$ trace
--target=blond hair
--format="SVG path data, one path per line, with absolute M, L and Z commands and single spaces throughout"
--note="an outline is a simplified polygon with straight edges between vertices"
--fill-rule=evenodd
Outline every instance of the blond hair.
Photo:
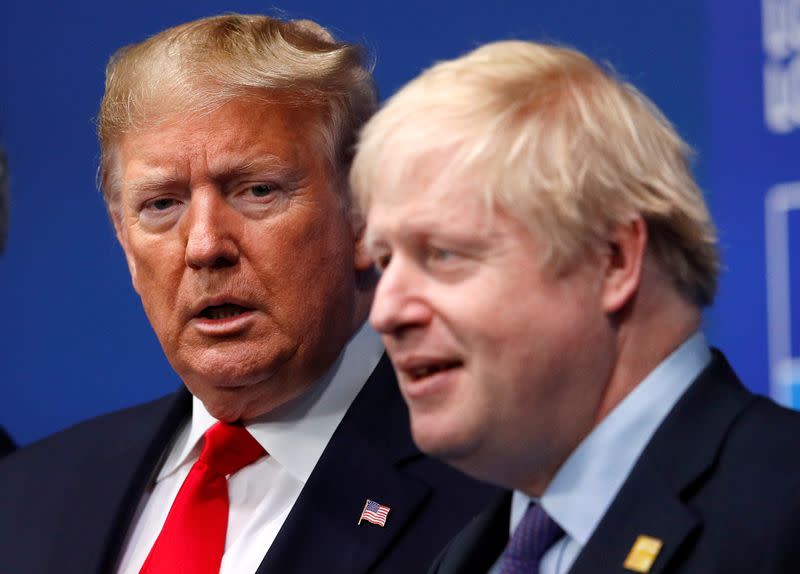
M 647 222 L 650 251 L 683 295 L 700 306 L 711 304 L 715 292 L 719 266 L 714 225 L 689 168 L 690 150 L 654 104 L 632 86 L 620 81 L 579 52 L 567 48 L 520 41 L 506 41 L 485 45 L 458 59 L 437 64 L 400 90 L 366 125 L 361 135 L 351 173 L 351 187 L 364 212 L 368 210 L 371 198 L 380 193 L 392 193 L 428 157 L 447 157 L 446 163 L 437 166 L 442 184 L 456 180 L 472 182 L 491 204 L 498 205 L 543 236 L 548 247 L 544 263 L 557 273 L 603 242 L 612 228 L 640 215 Z
M 126 133 L 152 126 L 175 114 L 208 113 L 238 97 L 253 97 L 267 102 L 278 101 L 297 106 L 315 106 L 321 111 L 318 128 L 322 153 L 326 153 L 333 171 L 341 180 L 338 184 L 345 185 L 357 132 L 374 111 L 377 104 L 377 94 L 364 51 L 360 46 L 336 41 L 328 31 L 310 20 L 284 21 L 261 15 L 228 14 L 198 20 L 165 30 L 141 43 L 123 47 L 112 56 L 106 68 L 106 82 L 97 122 L 101 153 L 98 182 L 113 214 L 119 188 L 115 163 L 116 147 Z

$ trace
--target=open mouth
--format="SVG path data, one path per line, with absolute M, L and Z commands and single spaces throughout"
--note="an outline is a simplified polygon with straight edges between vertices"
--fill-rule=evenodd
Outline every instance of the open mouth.
M 209 306 L 202 310 L 200 314 L 200 317 L 211 320 L 222 320 L 234 318 L 251 311 L 251 309 L 234 304 L 223 304 L 221 305 Z
M 433 375 L 441 372 L 460 367 L 463 363 L 460 361 L 450 361 L 422 366 L 408 370 L 408 374 L 411 376 L 412 380 L 416 381 Z

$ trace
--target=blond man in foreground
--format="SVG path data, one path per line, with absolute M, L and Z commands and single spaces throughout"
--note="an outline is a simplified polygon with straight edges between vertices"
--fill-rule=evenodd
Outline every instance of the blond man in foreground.
M 713 302 L 719 267 L 715 230 L 689 167 L 687 147 L 649 99 L 574 50 L 526 42 L 499 42 L 431 68 L 398 92 L 363 130 L 350 179 L 366 217 L 368 251 L 382 271 L 369 319 L 382 335 L 410 410 L 413 437 L 421 449 L 478 478 L 509 489 L 450 544 L 431 570 L 439 574 L 651 572 L 800 572 L 796 539 L 800 517 L 794 495 L 800 484 L 800 416 L 746 391 L 721 353 L 709 347 L 701 331 L 702 309 Z

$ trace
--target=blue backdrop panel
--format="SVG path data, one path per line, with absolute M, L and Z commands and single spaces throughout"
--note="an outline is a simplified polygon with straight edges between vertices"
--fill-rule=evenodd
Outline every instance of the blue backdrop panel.
M 751 386 L 797 408 L 800 404 L 797 386 L 800 381 L 800 291 L 800 168 L 797 160 L 800 149 L 800 3 L 795 0 L 712 0 L 710 22 L 711 81 L 709 87 L 711 120 L 710 203 L 720 230 L 726 268 L 719 295 L 711 315 L 714 326 L 714 341 L 728 352 L 736 369 Z
M 226 11 L 257 12 L 273 10 L 263 2 L 200 0 L 178 4 L 160 1 L 114 2 L 95 0 L 73 3 L 49 2 L 5 2 L 0 10 L 0 140 L 7 149 L 11 169 L 12 217 L 7 253 L 0 259 L 0 300 L 4 305 L 0 351 L 0 420 L 20 443 L 27 443 L 84 418 L 170 392 L 180 384 L 164 358 L 131 287 L 121 250 L 117 245 L 94 182 L 98 153 L 92 120 L 101 96 L 105 61 L 115 49 L 183 21 Z M 436 60 L 453 57 L 487 41 L 508 38 L 550 39 L 575 46 L 599 59 L 608 61 L 660 105 L 686 139 L 701 152 L 698 165 L 701 182 L 707 184 L 708 115 L 706 35 L 731 33 L 706 23 L 708 5 L 697 0 L 597 2 L 593 0 L 496 2 L 444 1 L 407 1 L 403 3 L 295 1 L 280 6 L 289 16 L 314 18 L 344 38 L 366 42 L 377 57 L 376 77 L 383 97 L 388 95 Z M 726 244 L 755 261 L 752 281 L 745 269 L 746 287 L 728 285 L 718 321 L 737 316 L 732 300 L 742 290 L 748 307 L 762 308 L 763 282 L 763 233 L 758 229 L 751 244 L 728 229 L 739 225 L 736 214 L 723 212 Z M 746 173 L 753 147 L 732 141 L 714 165 L 731 167 L 714 171 L 748 193 L 762 193 L 770 183 Z M 751 327 L 749 346 L 741 352 L 734 346 L 738 366 L 757 380 L 763 367 L 748 368 L 747 356 L 767 352 L 759 347 L 765 335 L 763 327 Z M 754 83 L 760 66 L 757 14 L 744 14 L 739 25 L 752 27 Z M 714 107 L 715 127 L 741 111 L 725 93 L 723 108 Z M 718 209 L 727 207 L 721 195 L 730 185 L 715 186 Z M 753 198 L 753 206 L 741 205 L 747 212 L 764 208 Z M 790 181 L 794 177 L 788 172 L 776 181 Z M 754 118 L 753 131 L 763 130 Z M 740 273 L 738 261 L 731 272 Z

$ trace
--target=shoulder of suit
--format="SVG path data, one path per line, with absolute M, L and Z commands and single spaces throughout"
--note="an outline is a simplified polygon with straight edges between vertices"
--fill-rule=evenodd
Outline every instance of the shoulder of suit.
M 70 457 L 76 455 L 80 451 L 82 455 L 93 452 L 102 453 L 106 446 L 116 449 L 133 437 L 151 434 L 154 426 L 184 410 L 188 413 L 189 395 L 184 389 L 177 392 L 145 403 L 129 407 L 87 419 L 21 448 L 0 460 L 0 477 L 27 464 L 35 464 L 42 459 L 50 461 L 54 464 L 69 463 Z

